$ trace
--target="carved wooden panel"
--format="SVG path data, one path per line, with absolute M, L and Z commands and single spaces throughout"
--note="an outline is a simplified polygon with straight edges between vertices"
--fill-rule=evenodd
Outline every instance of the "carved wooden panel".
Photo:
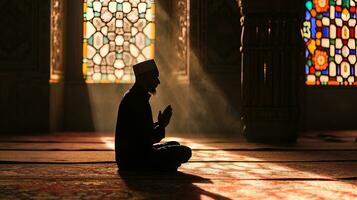
M 0 114 L 1 128 L 0 133 L 23 132 L 37 132 L 48 131 L 49 92 L 48 87 L 49 75 L 50 45 L 49 47 L 50 35 L 50 0 L 2 0 L 0 3 L 0 9 L 3 15 L 0 19 L 0 23 L 2 27 L 0 33 L 0 80 L 1 110 Z
M 173 20 L 174 20 L 173 27 L 173 40 L 175 49 L 174 50 L 174 55 L 176 59 L 175 66 L 176 73 L 179 75 L 187 78 L 189 74 L 189 53 L 190 49 L 189 42 L 189 31 L 190 27 L 189 16 L 189 8 L 190 0 L 176 0 L 172 2 L 173 6 L 174 15 Z
M 36 39 L 37 29 L 35 20 L 37 20 L 36 15 L 38 13 L 37 8 L 38 1 L 28 0 L 2 0 L 0 3 L 0 9 L 2 13 L 0 20 L 1 27 L 2 31 L 0 33 L 0 68 L 6 68 L 12 70 L 19 68 L 34 68 L 36 64 L 36 58 L 37 52 L 36 50 L 38 47 Z
M 58 82 L 62 77 L 64 71 L 63 67 L 64 59 L 64 20 L 65 20 L 64 15 L 64 0 L 51 0 L 51 55 L 51 77 L 50 77 L 52 82 Z
M 223 0 L 219 1 L 213 0 L 198 0 L 196 1 L 192 1 L 191 6 L 191 21 L 192 25 L 191 42 L 195 52 L 194 52 L 198 57 L 203 68 L 207 71 L 214 73 L 229 73 L 233 72 L 240 73 L 240 55 L 239 51 L 240 43 L 240 33 L 241 31 L 239 10 L 235 1 L 229 0 Z
M 205 53 L 205 62 L 209 70 L 218 71 L 232 71 L 239 72 L 240 55 L 239 51 L 240 43 L 240 36 L 241 28 L 239 20 L 240 18 L 239 11 L 235 2 L 231 0 L 223 0 L 219 1 L 213 0 L 209 0 L 207 3 L 206 12 L 207 16 L 205 24 L 205 42 L 203 50 L 207 50 Z
M 157 1 L 156 20 L 156 41 L 155 56 L 160 65 L 166 66 L 164 70 L 169 71 L 176 79 L 181 80 L 188 80 L 189 72 L 189 64 L 190 42 L 189 32 L 190 32 L 190 0 L 174 0 L 170 1 Z
M 16 123 L 17 115 L 16 99 L 17 99 L 15 87 L 16 87 L 15 80 L 13 77 L 9 77 L 8 75 L 4 75 L 0 74 L 0 96 L 1 94 L 0 103 L 0 125 L 1 129 L 0 132 L 4 132 L 7 130 L 11 130 Z

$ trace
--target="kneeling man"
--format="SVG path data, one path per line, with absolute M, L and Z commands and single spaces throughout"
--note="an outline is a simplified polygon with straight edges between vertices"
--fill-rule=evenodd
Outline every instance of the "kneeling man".
M 155 124 L 153 121 L 151 107 L 149 101 L 151 95 L 156 93 L 156 88 L 160 83 L 159 76 L 159 72 L 154 60 L 149 60 L 133 66 L 134 72 L 136 79 L 135 83 L 131 89 L 125 94 L 119 106 L 115 140 L 115 147 L 116 159 L 119 169 L 130 170 L 148 170 L 175 171 L 183 163 L 187 162 L 191 156 L 191 149 L 176 142 L 159 143 L 165 136 L 165 128 L 169 123 L 172 113 L 172 109 L 170 105 L 166 107 L 164 111 L 158 113 L 158 120 Z

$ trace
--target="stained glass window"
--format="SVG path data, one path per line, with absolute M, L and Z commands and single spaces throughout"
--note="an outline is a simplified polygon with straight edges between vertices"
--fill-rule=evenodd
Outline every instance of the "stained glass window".
M 307 0 L 306 4 L 305 19 L 303 26 L 303 35 L 306 46 L 306 50 L 305 54 L 306 58 L 306 64 L 305 68 L 306 80 L 306 85 L 357 85 L 356 43 L 357 37 L 356 14 L 356 0 Z
M 134 81 L 132 65 L 150 59 L 154 58 L 155 21 L 154 15 L 155 11 L 155 7 L 154 0 L 85 0 L 84 2 L 83 61 L 83 72 L 85 80 L 90 83 L 111 82 L 127 83 Z

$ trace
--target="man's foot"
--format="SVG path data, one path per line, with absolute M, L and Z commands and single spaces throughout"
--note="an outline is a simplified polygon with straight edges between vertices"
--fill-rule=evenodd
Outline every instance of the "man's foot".
M 175 141 L 170 141 L 168 142 L 162 143 L 158 143 L 153 145 L 154 148 L 157 149 L 168 146 L 176 146 L 180 145 L 180 143 Z

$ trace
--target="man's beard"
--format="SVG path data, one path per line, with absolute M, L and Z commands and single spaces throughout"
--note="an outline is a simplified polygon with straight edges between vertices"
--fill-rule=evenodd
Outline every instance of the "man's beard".
M 157 91 L 156 92 L 156 88 L 153 88 L 148 91 L 151 95 L 155 95 Z

